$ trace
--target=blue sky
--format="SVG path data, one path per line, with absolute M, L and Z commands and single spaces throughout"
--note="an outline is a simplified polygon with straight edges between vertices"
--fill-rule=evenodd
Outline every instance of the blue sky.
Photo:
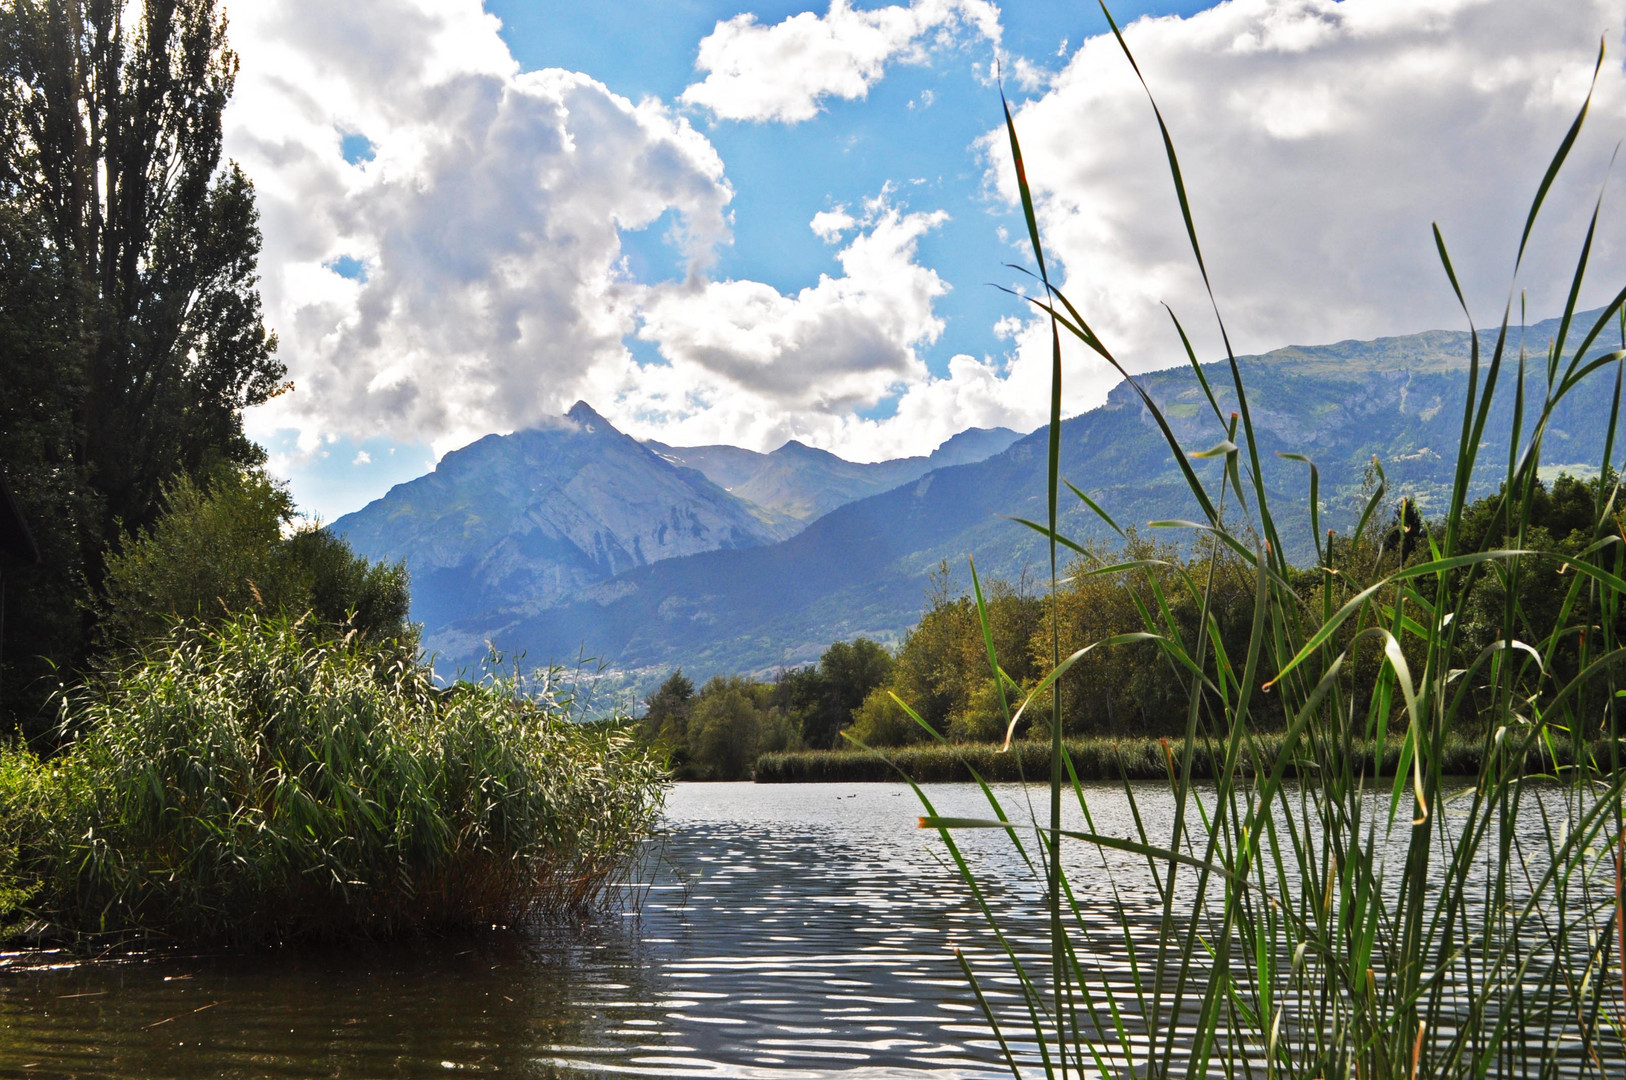
M 815 119 L 793 126 L 713 119 L 702 127 L 725 161 L 734 188 L 734 242 L 722 251 L 717 273 L 764 281 L 783 291 L 798 289 L 821 272 L 836 272 L 833 251 L 807 227 L 814 214 L 838 204 L 855 205 L 891 183 L 910 207 L 947 210 L 951 218 L 923 243 L 922 256 L 954 289 L 941 306 L 949 327 L 938 342 L 922 351 L 938 373 L 955 352 L 998 353 L 1003 347 L 992 326 L 1014 309 L 1012 300 L 989 284 L 1011 280 L 1003 265 L 1017 256 L 996 230 L 1022 230 L 1020 216 L 1004 201 L 987 197 L 983 165 L 973 144 L 1002 121 L 998 93 L 985 80 L 994 49 L 977 38 L 933 56 L 928 64 L 896 64 L 863 99 L 828 101 Z M 645 2 L 599 5 L 541 4 L 504 0 L 485 4 L 503 23 L 503 38 L 525 68 L 561 67 L 588 72 L 626 96 L 676 99 L 695 78 L 695 46 L 719 22 L 748 10 L 767 25 L 815 8 L 800 1 L 744 7 L 741 3 Z M 1049 68 L 1060 68 L 1066 45 L 1108 30 L 1099 9 L 1082 3 L 1036 1 L 1001 8 L 1004 49 Z M 674 274 L 680 262 L 651 229 L 624 237 L 636 264 L 656 274 Z M 1189 14 L 1210 5 L 1189 2 L 1125 4 L 1114 16 L 1125 22 L 1142 15 Z M 1006 89 L 1018 102 L 1029 95 L 1019 84 Z
M 1036 426 L 1045 407 L 1043 329 L 993 285 L 1020 281 L 1003 263 L 1029 261 L 1001 137 L 996 58 L 1022 130 L 1048 245 L 1069 291 L 1137 371 L 1178 361 L 1163 302 L 1180 312 L 1208 356 L 1218 344 L 1181 230 L 1147 102 L 1094 5 L 980 0 L 746 4 L 671 0 L 569 5 L 508 0 L 268 0 L 230 12 L 244 71 L 228 119 L 228 151 L 256 181 L 266 238 L 262 289 L 297 391 L 248 417 L 302 507 L 329 521 L 431 467 L 440 453 L 487 433 L 552 422 L 580 396 L 629 433 L 674 443 L 729 442 L 766 451 L 793 437 L 860 460 L 924 452 L 968 425 Z M 1114 6 L 1180 144 L 1229 330 L 1244 351 L 1460 325 L 1432 254 L 1429 223 L 1445 228 L 1482 321 L 1499 313 L 1524 202 L 1585 91 L 1599 34 L 1618 52 L 1620 15 L 1604 0 L 1536 12 L 1516 0 L 1238 0 Z M 1554 199 L 1523 284 L 1538 315 L 1553 305 L 1611 147 L 1626 131 L 1626 89 L 1613 57 L 1597 90 L 1590 131 Z M 1080 352 L 1068 354 L 1067 408 L 1076 412 L 1100 402 L 1116 375 Z M 1600 293 L 1618 277 L 1626 251 L 1611 217 L 1596 255 Z
M 807 227 L 814 214 L 838 205 L 854 206 L 892 184 L 902 206 L 946 210 L 950 218 L 921 242 L 921 261 L 933 267 L 952 289 L 938 307 L 947 324 L 941 338 L 919 350 L 929 369 L 941 375 L 953 354 L 998 355 L 1009 346 L 994 335 L 994 324 L 1017 309 L 1013 299 L 992 286 L 1013 278 L 1003 264 L 1021 257 L 997 232 L 1023 233 L 1020 215 L 1003 199 L 990 198 L 976 141 L 1001 122 L 999 92 L 986 81 L 995 50 L 985 39 L 974 38 L 935 53 L 927 63 L 894 65 L 863 99 L 826 101 L 816 118 L 796 125 L 706 119 L 700 126 L 721 155 L 733 186 L 733 243 L 721 249 L 715 274 L 763 281 L 786 293 L 799 289 L 823 273 L 838 273 L 833 250 Z M 741 2 L 632 2 L 612 4 L 540 4 L 523 0 L 499 0 L 484 7 L 503 21 L 502 38 L 525 69 L 560 67 L 589 73 L 626 97 L 676 100 L 695 79 L 696 45 L 720 22 L 749 10 L 760 24 L 774 24 L 805 11 L 822 12 L 828 6 L 796 2 L 744 6 Z M 1050 69 L 1061 68 L 1068 45 L 1109 29 L 1094 5 L 1037 1 L 1000 8 L 1004 50 Z M 636 272 L 647 279 L 680 275 L 682 258 L 662 241 L 659 225 L 622 235 Z M 1188 2 L 1124 4 L 1113 16 L 1124 23 L 1143 15 L 1189 14 L 1210 5 Z M 895 403 L 890 397 L 865 413 L 888 416 Z M 1030 94 L 1014 80 L 1006 91 L 1019 102 Z

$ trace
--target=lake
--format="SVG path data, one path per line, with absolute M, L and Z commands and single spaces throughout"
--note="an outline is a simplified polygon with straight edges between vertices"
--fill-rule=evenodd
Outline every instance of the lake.
M 561 927 L 372 946 L 268 951 L 244 956 L 159 953 L 86 963 L 53 953 L 9 953 L 0 969 L 0 1074 L 72 1077 L 409 1077 L 483 1073 L 517 1077 L 684 1076 L 761 1078 L 989 1078 L 1010 1075 L 952 951 L 959 946 L 977 969 L 997 1010 L 1017 1021 L 1022 1011 L 1007 965 L 936 834 L 915 827 L 922 806 L 906 785 L 684 784 L 670 792 L 666 827 L 624 909 Z M 1128 969 L 1113 893 L 1148 917 L 1130 933 L 1138 948 L 1156 946 L 1156 903 L 1139 860 L 1074 844 L 1066 861 L 1089 939 L 1081 942 L 1101 980 L 1124 983 Z M 958 833 L 1016 950 L 1047 966 L 1047 921 L 1038 883 L 1001 832 Z M 1134 827 L 1121 787 L 1090 788 L 1096 829 L 1125 837 Z M 974 785 L 928 785 L 937 812 L 987 817 L 987 805 Z M 1166 836 L 1172 803 L 1166 784 L 1137 787 L 1148 830 Z M 1000 798 L 1011 814 L 1048 805 L 1045 789 L 1001 786 Z
M 957 944 L 980 958 L 982 920 L 934 834 L 915 827 L 921 805 L 906 785 L 683 784 L 670 793 L 666 833 L 651 853 L 647 884 L 625 911 L 563 928 L 324 950 L 278 950 L 250 956 L 155 955 L 82 964 L 62 955 L 12 954 L 0 976 L 0 1072 L 74 1077 L 443 1076 L 461 1072 L 544 1077 L 601 1073 L 646 1076 L 812 1077 L 1008 1077 L 951 950 Z M 985 814 L 986 804 L 972 785 L 938 785 L 927 788 L 939 812 Z M 1045 922 L 1030 880 L 1021 880 L 1008 895 L 1027 904 L 1018 935 L 1042 952 Z M 982 841 L 991 865 L 1025 873 L 998 833 Z

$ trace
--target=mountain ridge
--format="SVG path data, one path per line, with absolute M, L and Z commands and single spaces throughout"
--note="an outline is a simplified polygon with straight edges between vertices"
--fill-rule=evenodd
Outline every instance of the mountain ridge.
M 524 649 L 535 659 L 577 654 L 583 648 L 623 671 L 680 666 L 695 676 L 808 662 L 831 641 L 863 635 L 894 641 L 917 618 L 929 573 L 945 558 L 959 568 L 973 554 L 981 573 L 1014 579 L 1049 567 L 1042 538 L 1005 518 L 1043 519 L 1047 433 L 1041 429 L 981 462 L 938 469 L 904 485 L 840 506 L 785 541 L 722 555 L 707 552 L 628 571 L 539 612 L 495 611 L 450 625 L 438 640 L 450 655 L 467 654 L 475 643 L 491 640 Z M 1275 455 L 1306 452 L 1320 467 L 1322 527 L 1348 528 L 1374 475 L 1367 472 L 1374 454 L 1383 461 L 1392 498 L 1407 493 L 1427 515 L 1441 512 L 1451 481 L 1471 340 L 1466 332 L 1435 332 L 1286 349 L 1239 359 L 1269 491 L 1291 560 L 1307 564 L 1316 550 L 1306 510 L 1309 468 Z M 1101 406 L 1063 422 L 1062 471 L 1127 527 L 1156 519 L 1196 519 L 1199 511 L 1135 388 L 1121 381 Z M 1204 365 L 1215 406 L 1187 366 L 1137 376 L 1185 446 L 1202 450 L 1225 436 L 1222 421 L 1237 406 L 1227 363 Z M 1602 412 L 1577 395 L 1555 413 L 1547 435 L 1547 459 L 1582 475 L 1598 467 L 1585 456 L 1602 443 Z M 1111 531 L 1066 495 L 1061 530 L 1081 541 L 1106 540 Z M 1487 443 L 1504 446 L 1511 425 L 1512 389 L 1504 385 L 1488 420 Z M 1507 454 L 1486 449 L 1476 494 L 1491 491 Z M 1197 471 L 1212 480 L 1219 463 L 1199 460 Z M 1545 322 L 1530 328 L 1527 337 L 1555 329 Z M 1172 531 L 1165 538 L 1183 544 L 1189 537 Z
M 577 401 L 564 416 L 508 435 L 488 435 L 446 455 L 429 474 L 392 487 L 386 495 L 331 525 L 358 553 L 375 560 L 405 561 L 412 575 L 412 615 L 433 645 L 446 625 L 491 609 L 538 613 L 633 568 L 711 550 L 737 550 L 770 544 L 792 535 L 825 511 L 933 467 L 931 456 L 862 465 L 795 441 L 767 455 L 730 447 L 698 448 L 701 457 L 726 481 L 730 463 L 743 464 L 742 480 L 763 502 L 742 498 L 678 455 L 697 450 L 642 443 L 619 430 L 584 401 Z M 1004 429 L 972 429 L 971 437 L 950 439 L 939 449 L 959 460 L 1006 444 L 1018 435 Z
M 944 441 L 931 454 L 870 463 L 852 462 L 794 439 L 766 454 L 726 445 L 678 447 L 650 440 L 645 443 L 668 460 L 695 468 L 732 494 L 761 508 L 769 520 L 809 523 L 845 503 L 907 483 L 934 469 L 984 459 L 1001 451 L 1022 436 L 1004 428 L 969 428 Z
M 432 626 L 469 610 L 470 601 L 500 607 L 518 596 L 543 602 L 641 564 L 702 550 L 753 546 L 779 539 L 781 534 L 696 470 L 677 468 L 617 429 L 582 401 L 556 422 L 507 435 L 488 435 L 444 456 L 431 473 L 397 486 L 365 508 L 336 520 L 331 527 L 369 559 L 406 560 L 413 575 L 413 618 Z

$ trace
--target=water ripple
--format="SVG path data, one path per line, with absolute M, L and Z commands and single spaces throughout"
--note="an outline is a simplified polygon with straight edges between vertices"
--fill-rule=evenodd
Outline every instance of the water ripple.
M 963 950 L 1017 1055 L 1036 1062 L 1040 1047 L 1021 1035 L 1027 1009 L 1018 982 L 934 834 L 914 828 L 918 807 L 907 788 L 890 785 L 817 786 L 681 785 L 671 795 L 668 832 L 657 849 L 638 913 L 531 932 L 370 947 L 233 956 L 148 955 L 120 963 L 78 963 L 56 953 L 0 954 L 0 1074 L 70 1077 L 424 1077 L 466 1072 L 521 1077 L 729 1077 L 747 1080 L 988 1080 L 1010 1074 L 952 951 Z M 1081 909 L 1091 969 L 1103 983 L 1127 989 L 1132 975 L 1112 893 L 1155 911 L 1155 893 L 1141 876 L 1117 872 L 1134 860 L 1079 848 L 1067 858 Z M 1047 917 L 1032 874 L 1002 832 L 964 835 L 961 849 L 975 862 L 1013 951 L 1041 971 L 1048 967 Z M 939 813 L 981 816 L 986 807 L 974 786 L 943 785 L 928 790 Z M 1091 807 L 1099 830 L 1127 833 L 1133 820 L 1104 797 Z M 1158 927 L 1152 919 L 1128 932 L 1136 950 L 1158 947 Z M 1191 1025 L 1176 1023 L 1175 1039 L 1190 1039 Z M 1014 813 L 1023 804 L 1019 790 L 1004 803 Z M 1158 816 L 1150 792 L 1142 816 Z

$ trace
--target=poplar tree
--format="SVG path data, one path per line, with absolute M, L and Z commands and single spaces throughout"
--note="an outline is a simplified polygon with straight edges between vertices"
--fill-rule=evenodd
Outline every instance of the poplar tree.
M 119 530 L 148 527 L 162 509 L 162 492 L 182 474 L 202 475 L 219 463 L 254 464 L 264 453 L 244 436 L 241 412 L 285 389 L 274 336 L 264 326 L 256 276 L 261 243 L 252 185 L 238 167 L 222 161 L 222 114 L 239 69 L 215 0 L 0 0 L 0 255 L 0 302 L 16 301 L 0 320 L 0 457 L 25 510 L 48 522 L 40 529 L 78 551 L 42 551 L 47 565 L 29 586 L 60 622 L 61 596 L 99 587 L 107 541 Z M 8 664 L 32 646 L 18 609 L 42 616 L 39 605 L 13 600 L 6 628 Z

